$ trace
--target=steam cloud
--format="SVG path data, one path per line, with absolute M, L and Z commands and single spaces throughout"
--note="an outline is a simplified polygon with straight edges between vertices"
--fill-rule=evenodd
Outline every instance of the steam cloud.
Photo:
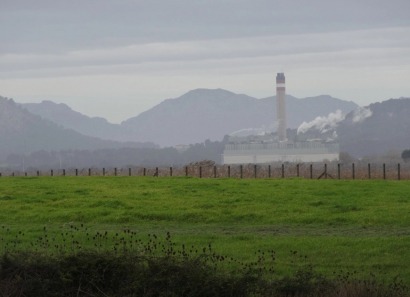
M 316 117 L 313 121 L 309 122 L 304 122 L 299 126 L 297 130 L 297 134 L 306 133 L 308 130 L 313 129 L 320 131 L 321 133 L 325 133 L 331 130 L 336 128 L 339 122 L 343 120 L 345 118 L 341 110 L 337 110 L 336 112 L 332 113 L 331 113 L 327 116 L 322 116 Z
M 274 130 L 273 127 L 267 127 L 263 126 L 259 128 L 247 128 L 238 130 L 233 132 L 228 135 L 233 136 L 235 136 L 244 137 L 252 135 L 263 135 L 269 133 L 270 133 Z
M 360 107 L 354 111 L 354 114 L 352 120 L 353 123 L 359 123 L 363 121 L 367 118 L 371 116 L 372 115 L 372 111 L 370 109 L 366 108 L 364 108 Z

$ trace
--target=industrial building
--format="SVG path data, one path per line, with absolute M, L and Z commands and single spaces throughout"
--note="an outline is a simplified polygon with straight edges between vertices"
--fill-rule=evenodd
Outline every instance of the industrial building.
M 277 162 L 299 162 L 297 163 L 310 162 L 337 161 L 339 158 L 339 144 L 334 141 L 330 142 L 320 139 L 306 139 L 302 141 L 288 139 L 287 134 L 286 107 L 286 94 L 285 77 L 284 73 L 277 73 L 276 80 L 276 134 L 255 135 L 251 135 L 243 137 L 234 136 L 230 136 L 228 142 L 225 146 L 224 152 L 222 156 L 222 164 L 270 163 Z

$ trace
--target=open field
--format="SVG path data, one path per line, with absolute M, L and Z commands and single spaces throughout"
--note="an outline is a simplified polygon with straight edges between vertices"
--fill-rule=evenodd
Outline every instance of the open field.
M 129 229 L 137 232 L 134 236 L 148 240 L 148 234 L 155 234 L 162 237 L 169 231 L 177 245 L 207 247 L 209 243 L 218 253 L 245 261 L 253 261 L 258 250 L 274 250 L 276 254 L 275 271 L 284 275 L 296 265 L 311 263 L 316 270 L 329 276 L 338 271 L 357 271 L 358 277 L 366 277 L 373 273 L 384 279 L 391 279 L 396 275 L 410 284 L 410 181 L 357 180 L 253 179 L 205 179 L 178 177 L 123 177 L 0 177 L 0 229 L 2 249 L 20 249 L 31 248 L 29 244 L 47 236 L 53 244 L 67 238 L 67 246 L 71 235 L 82 241 L 83 247 L 96 245 L 92 238 L 96 232 L 114 234 Z M 101 246 L 109 248 L 111 239 L 107 238 Z

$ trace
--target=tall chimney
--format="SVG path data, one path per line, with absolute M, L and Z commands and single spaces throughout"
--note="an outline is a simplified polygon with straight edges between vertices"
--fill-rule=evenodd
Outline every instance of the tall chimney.
M 277 133 L 279 141 L 285 141 L 287 140 L 286 129 L 287 129 L 286 116 L 285 93 L 286 95 L 285 88 L 285 78 L 284 73 L 277 73 L 276 80 L 276 93 L 277 115 L 276 113 L 277 119 Z

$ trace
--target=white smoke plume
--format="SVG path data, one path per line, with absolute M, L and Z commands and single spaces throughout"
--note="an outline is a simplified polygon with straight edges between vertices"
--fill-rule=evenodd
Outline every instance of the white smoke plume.
M 371 116 L 372 115 L 372 111 L 368 108 L 366 108 L 360 107 L 355 110 L 354 113 L 352 120 L 353 123 L 359 123 L 363 121 L 367 118 Z
M 327 116 L 320 116 L 316 117 L 313 121 L 309 122 L 304 122 L 299 126 L 297 130 L 297 134 L 306 133 L 308 130 L 313 129 L 320 131 L 321 133 L 325 133 L 331 130 L 336 128 L 339 122 L 343 120 L 345 117 L 340 109 L 336 111 L 337 112 L 331 113 Z
M 233 136 L 244 137 L 252 135 L 262 135 L 266 133 L 267 132 L 263 129 L 257 128 L 246 128 L 244 129 L 238 130 L 233 132 L 229 134 L 229 136 Z
M 259 128 L 246 128 L 235 131 L 229 134 L 229 136 L 233 136 L 244 137 L 252 135 L 263 135 L 274 132 L 275 130 L 273 126 L 273 125 L 268 127 L 263 125 Z

